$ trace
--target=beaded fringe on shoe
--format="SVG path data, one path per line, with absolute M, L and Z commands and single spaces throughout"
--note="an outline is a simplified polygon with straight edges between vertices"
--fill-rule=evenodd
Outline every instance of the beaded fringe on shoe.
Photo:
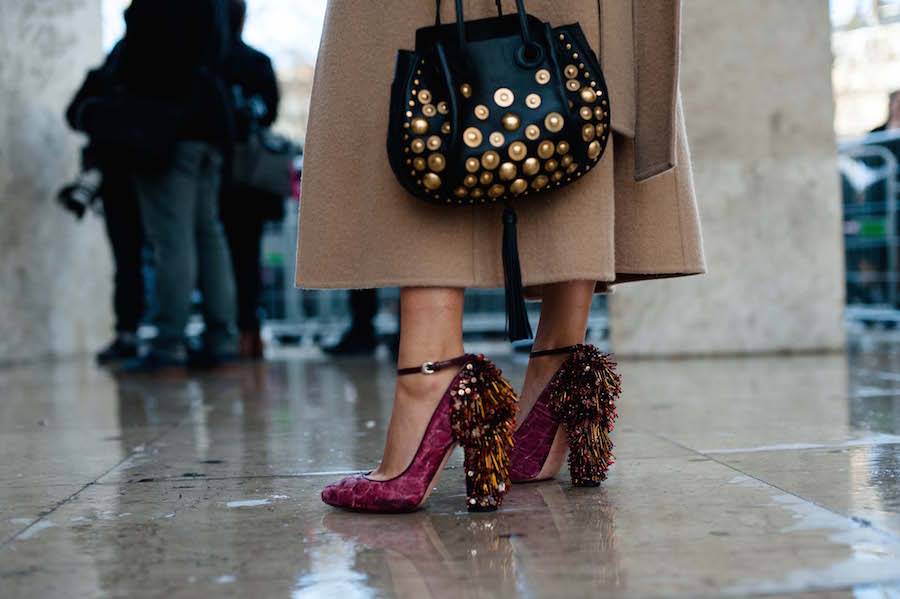
M 608 469 L 614 460 L 613 445 L 610 436 L 616 417 L 615 403 L 621 389 L 620 375 L 615 372 L 616 365 L 609 356 L 590 345 L 579 345 L 561 367 L 554 379 L 550 397 L 550 407 L 555 418 L 565 426 L 569 444 L 569 454 L 568 458 L 572 482 L 576 486 L 597 486 L 606 478 Z
M 452 399 L 451 410 L 451 421 L 454 438 L 464 447 L 467 494 L 467 506 L 470 511 L 491 511 L 498 508 L 510 486 L 509 471 L 517 397 L 515 393 L 498 368 L 482 356 L 473 356 L 471 361 L 465 364 L 457 380 L 459 385 L 450 391 Z

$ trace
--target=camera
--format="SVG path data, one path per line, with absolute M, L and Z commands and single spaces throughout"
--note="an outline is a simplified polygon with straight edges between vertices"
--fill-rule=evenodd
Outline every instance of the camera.
M 67 210 L 73 213 L 80 220 L 88 210 L 94 208 L 99 203 L 101 188 L 103 181 L 103 173 L 101 169 L 101 155 L 100 149 L 94 145 L 87 145 L 82 149 L 81 163 L 82 171 L 74 181 L 61 189 L 57 195 L 58 202 Z
M 103 173 L 97 168 L 91 168 L 83 171 L 72 183 L 62 188 L 58 194 L 57 199 L 63 207 L 71 212 L 79 219 L 83 218 L 84 214 L 98 201 L 100 188 L 103 180 Z

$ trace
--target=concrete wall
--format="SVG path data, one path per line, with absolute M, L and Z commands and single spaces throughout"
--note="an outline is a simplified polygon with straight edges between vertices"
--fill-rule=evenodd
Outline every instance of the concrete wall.
M 1 0 L 0 5 L 0 363 L 75 353 L 95 348 L 111 334 L 110 284 L 111 262 L 101 220 L 89 216 L 79 223 L 55 203 L 56 190 L 77 172 L 81 140 L 67 130 L 62 113 L 88 68 L 101 60 L 101 0 Z
M 710 274 L 703 277 L 620 286 L 611 298 L 612 347 L 620 354 L 643 355 L 729 353 L 838 349 L 845 343 L 842 316 L 844 296 L 841 210 L 833 128 L 834 107 L 831 84 L 830 26 L 827 0 L 684 0 L 683 25 L 682 87 Z

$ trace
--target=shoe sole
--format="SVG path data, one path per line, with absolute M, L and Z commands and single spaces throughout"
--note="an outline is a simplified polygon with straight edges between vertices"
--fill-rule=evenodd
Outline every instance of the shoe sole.
M 422 499 L 417 505 L 413 511 L 420 509 L 433 491 L 445 467 L 456 448 L 458 444 L 457 443 L 453 443 L 448 450 L 433 478 L 430 482 Z
M 554 479 L 562 469 L 568 450 L 568 442 L 563 425 L 559 425 L 550 449 L 540 471 L 533 477 L 528 479 L 513 481 L 514 484 L 518 484 L 538 482 Z
M 392 513 L 411 513 L 420 509 L 431 495 L 441 475 L 458 444 L 454 442 L 448 450 L 434 476 L 430 482 L 421 500 L 411 509 L 400 512 L 389 512 Z M 331 506 L 344 511 L 355 513 L 385 513 L 366 509 L 353 508 L 337 506 Z
M 545 481 L 554 479 L 561 471 L 565 462 L 565 458 L 568 452 L 568 442 L 565 430 L 563 425 L 559 425 L 546 460 L 539 473 L 533 478 L 513 482 L 519 484 Z M 579 483 L 572 483 L 572 486 L 578 487 L 593 488 L 601 486 L 601 482 L 586 481 Z

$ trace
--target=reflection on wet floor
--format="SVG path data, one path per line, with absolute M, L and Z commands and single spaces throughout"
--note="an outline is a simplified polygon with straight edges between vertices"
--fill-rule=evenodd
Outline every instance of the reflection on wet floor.
M 391 408 L 392 366 L 387 359 L 332 362 L 316 354 L 286 356 L 264 365 L 244 366 L 219 375 L 180 380 L 117 379 L 82 362 L 0 369 L 0 595 L 15 597 L 135 596 L 394 597 L 760 596 L 895 597 L 900 591 L 900 348 L 879 343 L 843 355 L 621 362 L 624 390 L 615 438 L 618 458 L 608 481 L 600 489 L 574 489 L 566 479 L 514 487 L 500 513 L 471 515 L 461 509 L 464 484 L 460 455 L 454 457 L 423 510 L 405 516 L 370 516 L 336 511 L 320 503 L 319 490 L 342 473 L 372 468 L 379 457 Z M 496 347 L 473 348 L 491 353 L 516 385 L 524 376 L 524 362 Z

